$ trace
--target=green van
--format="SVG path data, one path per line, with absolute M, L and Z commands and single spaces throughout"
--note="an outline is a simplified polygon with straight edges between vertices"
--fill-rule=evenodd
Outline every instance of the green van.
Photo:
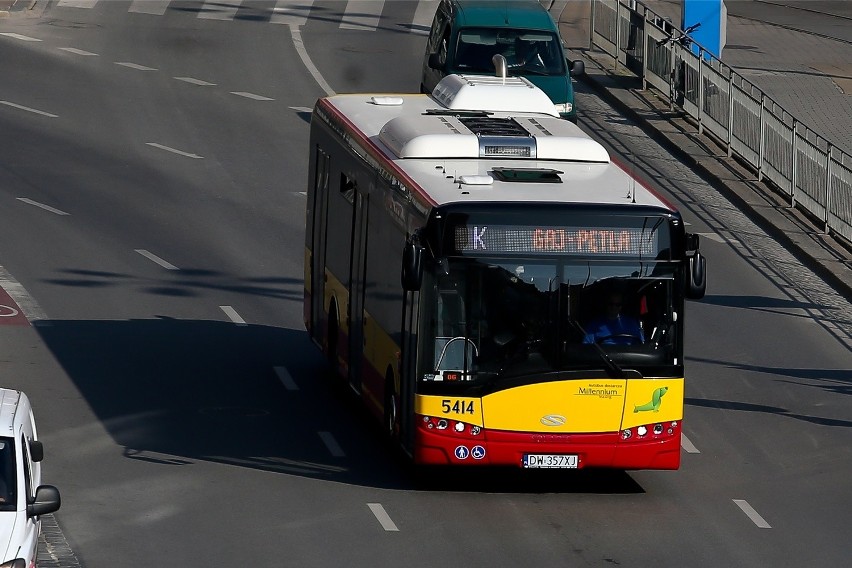
M 448 74 L 490 75 L 496 72 L 491 58 L 498 53 L 506 58 L 509 74 L 523 76 L 546 93 L 553 102 L 560 115 L 576 123 L 577 116 L 571 77 L 582 74 L 585 68 L 582 61 L 568 61 L 564 55 L 562 42 L 556 23 L 538 0 L 442 0 L 437 9 L 427 41 L 422 73 L 421 92 L 430 93 L 441 79 Z

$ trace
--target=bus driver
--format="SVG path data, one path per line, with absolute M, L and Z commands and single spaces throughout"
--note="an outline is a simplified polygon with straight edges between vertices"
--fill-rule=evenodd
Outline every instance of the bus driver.
M 584 343 L 594 343 L 610 345 L 629 345 L 644 343 L 644 334 L 639 322 L 634 318 L 621 312 L 623 301 L 623 295 L 617 291 L 606 296 L 607 300 L 604 311 L 604 315 L 596 318 L 589 322 L 586 327 L 587 334 L 584 339 Z

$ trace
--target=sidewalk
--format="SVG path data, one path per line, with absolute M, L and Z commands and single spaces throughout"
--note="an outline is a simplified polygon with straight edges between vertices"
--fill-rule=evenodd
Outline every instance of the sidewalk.
M 594 89 L 599 95 L 635 121 L 654 139 L 705 179 L 751 217 L 753 221 L 782 243 L 805 265 L 816 272 L 847 298 L 852 298 L 852 251 L 833 238 L 828 236 L 766 184 L 756 180 L 756 175 L 743 167 L 708 137 L 698 135 L 694 126 L 671 111 L 667 101 L 658 97 L 653 90 L 641 91 L 641 80 L 621 66 L 615 71 L 612 57 L 589 48 L 589 20 L 590 0 L 568 0 L 561 9 L 559 24 L 569 57 L 584 59 L 586 66 L 586 76 L 580 79 Z M 852 43 L 845 45 L 845 52 L 833 44 L 825 44 L 822 50 L 816 49 L 813 35 L 786 30 L 780 35 L 775 27 L 746 19 L 728 17 L 728 47 L 741 40 L 748 42 L 749 53 L 728 58 L 723 50 L 723 61 L 740 71 L 736 61 L 760 58 L 760 69 L 777 68 L 766 82 L 754 81 L 757 86 L 818 133 L 852 154 L 852 124 L 852 88 L 845 94 L 830 76 L 815 71 L 815 67 L 829 60 L 852 62 Z M 643 2 L 653 10 L 679 24 L 680 8 L 673 0 L 650 0 Z M 803 81 L 807 81 L 807 92 L 811 93 L 810 104 L 787 104 L 804 92 Z M 803 79 L 799 68 L 809 56 L 814 61 L 809 75 Z M 792 62 L 788 54 L 796 54 L 797 63 Z M 824 124 L 826 131 L 818 130 Z

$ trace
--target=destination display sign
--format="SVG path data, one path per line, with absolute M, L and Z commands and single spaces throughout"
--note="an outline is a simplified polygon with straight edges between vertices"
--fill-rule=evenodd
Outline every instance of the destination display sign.
M 454 238 L 455 249 L 462 254 L 548 254 L 654 257 L 659 253 L 658 234 L 655 230 L 630 227 L 589 227 L 517 226 L 481 224 L 483 225 L 456 226 Z

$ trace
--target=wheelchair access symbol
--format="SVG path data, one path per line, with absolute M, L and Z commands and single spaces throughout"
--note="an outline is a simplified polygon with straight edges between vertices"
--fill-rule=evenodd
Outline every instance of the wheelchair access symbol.
M 471 456 L 476 460 L 480 460 L 485 457 L 486 451 L 484 447 L 480 445 L 475 445 L 471 450 Z
M 457 459 L 464 460 L 468 458 L 470 454 L 470 452 L 468 448 L 464 446 L 457 446 L 454 453 Z

